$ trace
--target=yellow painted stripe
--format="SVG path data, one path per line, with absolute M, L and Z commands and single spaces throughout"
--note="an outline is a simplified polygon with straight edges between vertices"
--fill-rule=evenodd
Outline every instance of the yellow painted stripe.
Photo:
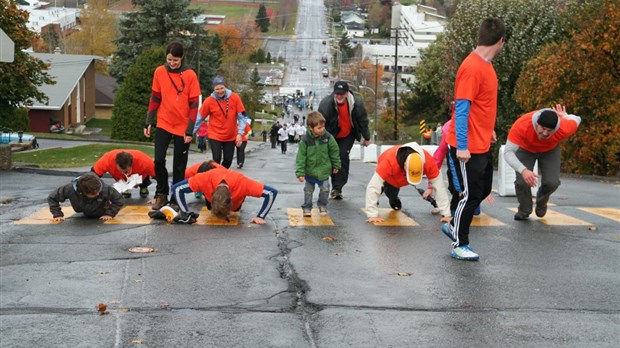
M 414 220 L 401 211 L 397 211 L 389 208 L 379 208 L 379 216 L 385 220 L 384 222 L 380 222 L 372 223 L 376 226 L 419 226 L 419 224 Z M 366 212 L 365 208 L 361 209 L 365 214 Z
M 474 216 L 472 221 L 471 226 L 477 226 L 481 227 L 490 226 L 505 226 L 505 224 L 498 220 L 484 213 L 479 214 L 481 215 L 475 216 Z
M 33 214 L 14 222 L 14 224 L 22 225 L 28 225 L 55 224 L 59 223 L 51 221 L 52 215 L 50 211 L 47 207 L 41 209 Z M 71 217 L 76 214 L 71 206 L 61 206 L 62 211 L 64 215 L 65 220 Z
M 217 217 L 212 214 L 206 207 L 202 207 L 201 211 L 196 223 L 198 225 L 225 225 L 234 226 L 238 225 L 240 217 L 240 212 L 232 212 L 228 217 L 229 221 L 224 220 Z
M 152 210 L 150 206 L 124 206 L 119 212 L 116 217 L 103 223 L 108 224 L 133 224 L 142 225 L 151 223 L 152 219 L 148 216 L 148 212 Z
M 582 220 L 577 219 L 573 217 L 563 214 L 549 210 L 548 210 L 546 215 L 542 218 L 535 217 L 535 214 L 530 215 L 530 219 L 531 218 L 538 221 L 548 225 L 571 226 L 591 226 L 592 224 Z M 516 208 L 510 208 L 508 209 L 516 213 L 519 210 Z
M 317 208 L 312 209 L 312 217 L 303 217 L 303 212 L 301 208 L 288 208 L 287 213 L 289 221 L 289 225 L 294 227 L 303 226 L 334 226 L 334 223 L 328 215 L 321 216 Z
M 613 220 L 617 222 L 620 222 L 620 209 L 612 208 L 578 208 L 578 209 L 606 218 Z

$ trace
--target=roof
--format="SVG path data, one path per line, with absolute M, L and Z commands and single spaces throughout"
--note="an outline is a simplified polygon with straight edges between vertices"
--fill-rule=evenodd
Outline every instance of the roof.
M 114 77 L 104 75 L 96 71 L 95 78 L 96 93 L 95 104 L 98 105 L 112 105 L 114 101 L 115 96 L 115 92 L 118 85 L 117 81 Z
M 35 101 L 30 109 L 60 110 L 66 102 L 77 84 L 93 60 L 103 59 L 100 56 L 86 55 L 45 54 L 43 53 L 27 52 L 32 56 L 50 64 L 48 72 L 51 77 L 57 82 L 53 85 L 44 84 L 38 87 L 39 91 L 45 94 L 50 100 L 45 104 Z

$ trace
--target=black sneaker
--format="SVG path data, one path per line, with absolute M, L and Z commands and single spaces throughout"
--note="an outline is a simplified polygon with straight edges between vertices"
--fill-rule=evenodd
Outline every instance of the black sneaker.
M 147 187 L 141 187 L 139 191 L 139 194 L 141 198 L 147 198 L 149 194 L 149 191 Z
M 537 217 L 541 218 L 545 216 L 547 211 L 547 204 L 543 204 L 545 205 L 539 206 L 537 205 L 535 209 L 535 213 Z
M 528 220 L 529 214 L 519 211 L 514 215 L 514 220 L 521 221 Z
M 343 196 L 340 190 L 338 189 L 333 189 L 331 192 L 331 198 L 334 200 L 342 200 L 343 198 Z
M 391 198 L 389 199 L 389 203 L 392 209 L 395 210 L 399 210 L 402 208 L 402 204 L 400 199 L 397 197 L 395 198 Z
M 129 199 L 127 198 L 131 198 L 132 194 L 130 190 L 124 190 L 126 191 L 122 192 L 122 195 L 123 197 Z

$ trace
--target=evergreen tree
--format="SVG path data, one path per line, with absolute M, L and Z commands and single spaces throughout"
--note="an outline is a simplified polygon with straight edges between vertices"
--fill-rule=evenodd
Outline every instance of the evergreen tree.
M 263 97 L 264 93 L 263 87 L 258 84 L 260 80 L 260 76 L 256 67 L 254 67 L 248 82 L 242 89 L 240 93 L 246 112 L 249 116 L 254 117 L 255 113 L 261 108 L 260 101 Z
M 132 0 L 138 11 L 130 12 L 119 22 L 119 37 L 113 42 L 118 46 L 110 71 L 111 75 L 117 78 L 119 82 L 123 81 L 129 67 L 133 65 L 139 55 L 147 48 L 164 46 L 173 41 L 178 41 L 184 45 L 186 56 L 185 63 L 195 68 L 200 67 L 199 80 L 203 83 L 207 83 L 219 65 L 221 54 L 221 42 L 217 39 L 208 36 L 201 25 L 193 23 L 193 19 L 200 14 L 199 10 L 189 9 L 190 0 Z
M 0 24 L 0 28 L 14 41 L 14 61 L 10 63 L 6 62 L 0 62 L 0 75 L 2 79 L 0 86 L 0 125 L 16 129 L 27 129 L 28 119 L 24 106 L 32 105 L 34 101 L 43 102 L 48 100 L 47 96 L 38 90 L 38 86 L 55 83 L 51 76 L 47 73 L 48 65 L 25 52 L 36 35 L 28 29 L 28 13 L 17 8 L 16 1 L 0 0 Z
M 151 91 L 153 73 L 155 69 L 165 61 L 165 47 L 160 47 L 147 49 L 141 54 L 133 65 L 128 69 L 126 78 L 123 84 L 121 84 L 116 94 L 112 115 L 112 131 L 111 138 L 116 139 L 142 141 L 149 141 L 144 137 L 143 132 Z
M 270 22 L 268 15 L 267 17 L 267 12 L 265 7 L 262 3 L 259 7 L 258 13 L 257 13 L 255 22 L 257 27 L 260 28 L 261 32 L 265 33 L 269 30 Z

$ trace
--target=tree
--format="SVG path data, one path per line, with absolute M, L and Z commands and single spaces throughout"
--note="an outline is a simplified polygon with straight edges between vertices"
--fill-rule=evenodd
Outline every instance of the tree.
M 15 45 L 13 63 L 0 62 L 0 77 L 2 81 L 0 85 L 0 125 L 16 129 L 26 129 L 28 122 L 27 113 L 23 106 L 33 105 L 33 101 L 44 102 L 48 100 L 47 96 L 38 90 L 38 86 L 45 84 L 51 85 L 56 83 L 47 72 L 48 65 L 44 62 L 33 57 L 23 50 L 29 47 L 32 40 L 36 39 L 36 34 L 28 29 L 28 13 L 19 9 L 14 1 L 0 0 L 0 23 L 0 27 L 13 41 Z
M 259 27 L 262 33 L 268 32 L 270 24 L 270 22 L 265 6 L 261 3 L 259 7 L 255 22 L 257 27 Z
M 117 49 L 113 42 L 116 37 L 116 15 L 108 10 L 108 0 L 88 0 L 85 8 L 81 10 L 80 24 L 81 30 L 68 36 L 65 45 L 65 52 L 71 54 L 80 54 L 95 55 L 107 58 Z M 108 66 L 107 60 L 96 62 L 96 67 L 99 72 L 107 74 Z
M 242 87 L 240 93 L 239 93 L 245 107 L 246 112 L 249 116 L 253 117 L 257 111 L 261 109 L 261 105 L 260 101 L 264 94 L 263 88 L 258 83 L 260 80 L 260 76 L 256 67 L 254 67 L 249 80 L 247 84 Z
M 120 85 L 116 95 L 112 113 L 112 138 L 122 140 L 147 141 L 143 134 L 143 132 L 151 91 L 153 74 L 156 68 L 163 63 L 165 54 L 165 46 L 145 50 L 138 58 L 134 64 L 128 69 L 125 81 Z
M 199 14 L 199 10 L 189 10 L 189 0 L 132 0 L 132 4 L 136 7 L 136 11 L 129 12 L 119 22 L 119 37 L 114 42 L 118 49 L 115 54 L 110 70 L 110 74 L 122 82 L 127 72 L 128 68 L 134 64 L 138 56 L 146 49 L 150 47 L 159 47 L 174 41 L 181 42 L 188 53 L 194 50 L 194 35 L 204 38 L 206 35 L 202 27 L 193 23 L 193 19 Z
M 353 57 L 353 50 L 350 46 L 350 39 L 347 35 L 344 31 L 338 43 L 338 46 L 342 56 L 341 58 L 342 62 L 346 61 L 350 58 Z
M 533 110 L 559 103 L 567 106 L 567 111 L 582 116 L 582 122 L 576 134 L 563 143 L 563 158 L 562 167 L 565 172 L 612 176 L 617 174 L 617 157 L 620 153 L 620 54 L 620 5 L 614 0 L 591 0 L 569 7 L 567 17 L 572 23 L 573 27 L 568 38 L 560 42 L 547 45 L 539 54 L 529 60 L 517 82 L 515 97 L 521 107 L 527 110 Z

